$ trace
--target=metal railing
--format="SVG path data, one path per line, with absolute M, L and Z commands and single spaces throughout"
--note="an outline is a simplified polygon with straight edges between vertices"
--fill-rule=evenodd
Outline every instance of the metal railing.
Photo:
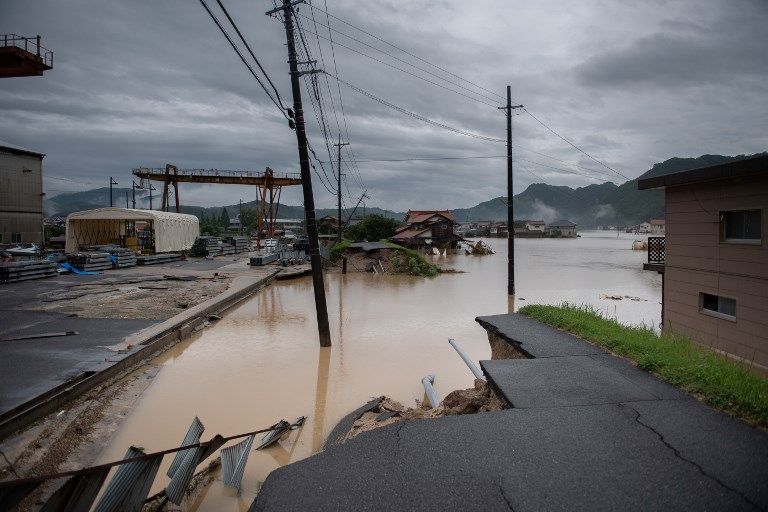
M 48 67 L 52 67 L 53 63 L 53 52 L 44 47 L 40 44 L 41 36 L 29 37 L 25 37 L 14 34 L 7 34 L 0 36 L 0 42 L 4 48 L 10 46 L 22 49 L 29 53 L 36 55 L 39 60 Z
M 665 237 L 648 237 L 648 264 L 665 264 Z
M 229 170 L 207 169 L 179 169 L 176 173 L 171 172 L 171 175 L 188 176 L 226 177 L 260 177 L 264 175 L 264 171 L 239 171 Z M 157 168 L 139 167 L 132 170 L 134 175 L 149 174 L 165 174 L 165 168 Z M 273 178 L 300 179 L 301 173 L 283 173 L 273 172 Z

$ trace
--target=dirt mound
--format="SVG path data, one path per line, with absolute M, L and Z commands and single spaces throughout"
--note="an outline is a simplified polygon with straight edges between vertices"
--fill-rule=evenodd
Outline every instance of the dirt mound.
M 365 412 L 353 423 L 352 427 L 340 442 L 342 443 L 362 433 L 402 421 L 409 421 L 443 417 L 452 415 L 473 414 L 483 412 L 497 411 L 507 408 L 507 404 L 500 398 L 484 380 L 476 379 L 473 388 L 462 390 L 456 390 L 447 395 L 438 407 L 432 408 L 422 402 L 417 408 L 407 408 L 400 403 L 387 397 L 381 397 L 377 406 Z

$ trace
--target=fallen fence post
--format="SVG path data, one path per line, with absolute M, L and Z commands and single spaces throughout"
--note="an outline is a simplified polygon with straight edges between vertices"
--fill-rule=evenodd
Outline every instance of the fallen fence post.
M 422 383 L 425 390 L 425 393 L 430 404 L 431 408 L 435 408 L 439 406 L 439 400 L 435 391 L 432 385 L 434 383 L 435 375 L 428 375 L 422 378 Z
M 485 378 L 481 371 L 477 366 L 468 356 L 454 339 L 450 338 L 448 340 L 451 345 L 456 351 L 460 356 L 472 372 L 476 378 L 481 380 L 485 380 Z

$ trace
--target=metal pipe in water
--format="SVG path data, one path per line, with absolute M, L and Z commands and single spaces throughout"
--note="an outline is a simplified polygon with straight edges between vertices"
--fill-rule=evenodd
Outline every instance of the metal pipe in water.
M 432 385 L 434 383 L 435 375 L 429 375 L 422 378 L 422 383 L 425 390 L 426 395 L 431 408 L 435 408 L 438 407 L 440 402 L 434 389 Z
M 485 380 L 485 378 L 481 371 L 475 363 L 468 356 L 454 339 L 449 338 L 449 342 L 457 352 L 472 372 L 477 379 Z

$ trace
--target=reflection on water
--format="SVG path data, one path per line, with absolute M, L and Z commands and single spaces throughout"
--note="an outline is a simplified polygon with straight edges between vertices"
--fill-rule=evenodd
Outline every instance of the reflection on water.
M 243 481 L 243 494 L 238 498 L 217 479 L 198 502 L 197 510 L 246 510 L 262 481 L 272 470 L 310 455 L 321 447 L 324 437 L 340 418 L 374 396 L 386 394 L 410 406 L 422 396 L 421 377 L 436 374 L 435 389 L 442 398 L 453 389 L 472 387 L 473 376 L 446 340 L 455 337 L 475 361 L 491 357 L 486 335 L 473 319 L 478 315 L 505 313 L 511 307 L 538 302 L 558 303 L 564 301 L 590 304 L 626 323 L 659 323 L 660 278 L 654 273 L 641 271 L 644 251 L 631 251 L 631 235 L 587 233 L 582 238 L 569 240 L 519 239 L 516 246 L 516 302 L 506 296 L 506 240 L 488 240 L 498 254 L 481 257 L 459 255 L 434 257 L 436 263 L 467 271 L 462 274 L 446 274 L 433 279 L 361 274 L 327 274 L 326 285 L 333 347 L 321 349 L 317 339 L 311 279 L 275 283 L 231 311 L 215 325 L 158 358 L 164 367 L 101 456 L 102 461 L 119 459 L 131 443 L 152 451 L 179 444 L 192 418 L 197 414 L 206 426 L 205 440 L 214 434 L 231 435 L 271 425 L 281 418 L 291 421 L 306 414 L 307 423 L 276 446 L 261 452 L 252 452 Z M 601 299 L 605 294 L 637 296 L 641 301 Z M 159 475 L 153 493 L 167 484 Z M 164 476 L 170 457 L 158 473 Z

